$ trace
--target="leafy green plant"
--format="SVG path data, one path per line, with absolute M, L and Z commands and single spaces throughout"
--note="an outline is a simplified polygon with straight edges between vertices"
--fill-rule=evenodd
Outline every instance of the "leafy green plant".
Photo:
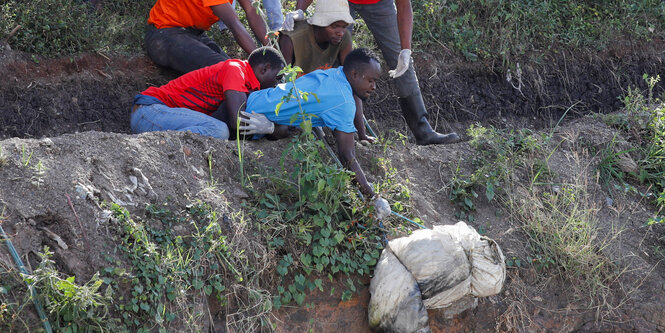
M 324 291 L 323 278 L 333 279 L 335 274 L 342 273 L 348 276 L 341 296 L 342 300 L 348 300 L 356 290 L 356 281 L 351 277 L 367 275 L 376 263 L 382 248 L 382 228 L 372 217 L 371 205 L 364 204 L 351 185 L 352 173 L 330 162 L 326 155 L 325 143 L 314 138 L 311 118 L 302 107 L 302 102 L 318 96 L 300 91 L 295 84 L 296 70 L 287 67 L 283 72 L 287 80 L 293 83 L 289 94 L 277 105 L 276 113 L 285 102 L 296 101 L 301 110 L 291 118 L 292 122 L 299 120 L 302 133 L 295 137 L 284 152 L 280 161 L 280 169 L 268 176 L 269 186 L 254 191 L 255 202 L 254 215 L 270 249 L 282 254 L 275 268 L 280 282 L 276 289 L 277 293 L 273 298 L 273 305 L 278 308 L 291 302 L 303 304 L 306 292 L 316 289 Z M 385 191 L 394 191 L 402 195 L 409 194 L 394 183 L 386 183 L 376 188 Z M 386 164 L 388 174 L 394 171 Z
M 660 1 L 648 0 L 637 3 L 624 1 L 606 2 L 564 1 L 523 1 L 479 0 L 445 1 L 426 0 L 413 2 L 414 22 L 414 41 L 424 46 L 437 47 L 441 45 L 453 49 L 472 61 L 481 60 L 501 61 L 507 69 L 513 66 L 519 58 L 526 56 L 541 60 L 544 53 L 556 53 L 563 47 L 601 49 L 605 48 L 621 34 L 631 39 L 648 39 L 654 36 L 665 27 L 665 5 Z
M 75 277 L 71 276 L 63 279 L 55 267 L 55 263 L 51 258 L 54 254 L 45 246 L 43 253 L 39 254 L 41 261 L 39 265 L 32 274 L 24 277 L 27 283 L 37 288 L 54 327 L 59 332 L 69 333 L 78 332 L 109 332 L 108 306 L 111 300 L 110 295 L 110 288 L 103 294 L 99 290 L 103 283 L 97 273 L 88 282 L 81 286 L 75 283 Z
M 8 38 L 9 43 L 14 49 L 51 57 L 76 54 L 85 51 L 123 51 L 130 50 L 139 51 L 143 42 L 143 34 L 148 14 L 154 1 L 105 0 L 99 10 L 95 10 L 88 1 L 70 0 L 43 0 L 31 1 L 9 0 L 0 5 L 0 39 Z M 8 34 L 17 27 L 13 36 Z
M 647 196 L 652 198 L 652 202 L 656 205 L 656 212 L 653 217 L 648 220 L 647 224 L 663 223 L 665 219 L 661 214 L 665 206 L 665 103 L 653 95 L 654 86 L 660 81 L 660 76 L 650 76 L 645 74 L 643 78 L 647 86 L 645 91 L 629 88 L 627 94 L 622 99 L 625 106 L 623 113 L 604 118 L 605 122 L 627 132 L 636 142 L 637 146 L 634 150 L 634 154 L 638 157 L 636 161 L 638 171 L 636 177 L 640 183 L 646 185 L 650 190 L 645 192 L 656 194 Z M 611 153 L 608 157 L 612 158 Z
M 197 304 L 196 298 L 214 296 L 220 304 L 225 304 L 225 280 L 229 278 L 242 281 L 242 277 L 230 262 L 227 244 L 216 214 L 208 205 L 199 202 L 190 206 L 184 214 L 175 214 L 161 206 L 148 206 L 146 213 L 149 220 L 158 224 L 154 227 L 149 227 L 150 224 L 132 219 L 126 209 L 114 204 L 111 207 L 117 223 L 119 238 L 118 251 L 131 262 L 131 266 L 124 267 L 114 260 L 110 260 L 112 265 L 103 269 L 104 281 L 112 287 L 112 292 L 120 302 L 113 304 L 123 319 L 121 327 L 138 332 L 149 332 L 156 326 L 161 331 L 167 331 L 183 325 L 190 331 L 202 330 L 200 318 L 203 314 L 187 304 Z M 176 235 L 173 231 L 173 227 L 179 224 L 189 224 L 197 231 L 190 235 Z M 177 323 L 176 317 L 188 322 Z
M 453 176 L 450 185 L 449 199 L 457 205 L 459 210 L 455 215 L 459 218 L 474 221 L 475 200 L 479 197 L 479 193 L 484 193 L 484 197 L 491 202 L 502 193 L 502 184 L 510 178 L 514 169 L 521 163 L 522 158 L 541 149 L 539 138 L 533 135 L 530 131 L 525 129 L 517 131 L 512 130 L 508 131 L 473 125 L 466 132 L 471 137 L 470 146 L 475 149 L 472 162 L 473 168 L 472 172 L 467 175 L 462 173 L 461 166 L 458 164 L 453 172 Z
M 382 245 L 378 225 L 373 221 L 369 207 L 363 204 L 350 187 L 351 176 L 349 172 L 325 162 L 321 155 L 325 151 L 322 142 L 314 140 L 305 132 L 292 140 L 282 159 L 282 172 L 270 177 L 271 187 L 257 193 L 257 208 L 254 214 L 259 220 L 259 227 L 266 235 L 269 247 L 285 254 L 278 263 L 276 270 L 283 284 L 277 287 L 278 295 L 273 298 L 274 307 L 279 307 L 292 301 L 300 304 L 304 302 L 306 290 L 323 289 L 321 277 L 327 275 L 331 280 L 337 272 L 362 276 L 368 274 L 378 258 Z M 350 298 L 355 289 L 355 283 L 350 277 L 342 294 L 343 301 Z M 286 166 L 294 166 L 290 171 Z

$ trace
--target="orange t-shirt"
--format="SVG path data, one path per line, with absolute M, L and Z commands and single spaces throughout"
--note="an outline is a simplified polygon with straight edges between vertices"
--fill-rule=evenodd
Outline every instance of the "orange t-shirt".
M 234 0 L 157 0 L 150 12 L 148 23 L 154 25 L 157 29 L 176 27 L 191 27 L 203 30 L 207 30 L 216 22 L 220 20 L 212 11 L 211 6 L 227 3 L 232 3 Z

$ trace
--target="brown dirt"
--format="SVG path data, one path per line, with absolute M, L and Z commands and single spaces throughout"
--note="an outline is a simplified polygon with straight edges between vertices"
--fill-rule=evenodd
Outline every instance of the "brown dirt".
M 154 66 L 142 55 L 123 56 L 119 55 L 87 54 L 70 59 L 39 60 L 9 51 L 0 47 L 0 68 L 5 78 L 0 84 L 0 144 L 9 164 L 0 167 L 0 205 L 6 208 L 7 221 L 3 223 L 19 253 L 34 266 L 37 253 L 47 244 L 55 253 L 57 268 L 83 282 L 103 266 L 105 256 L 110 255 L 114 246 L 95 200 L 113 201 L 112 196 L 135 204 L 126 207 L 138 213 L 146 203 L 165 203 L 178 208 L 197 198 L 212 202 L 220 212 L 230 214 L 239 208 L 238 159 L 234 154 L 235 144 L 185 133 L 129 134 L 128 115 L 132 97 L 150 85 L 161 85 L 175 76 Z M 442 58 L 425 52 L 415 54 L 424 95 L 434 123 L 442 132 L 452 129 L 462 133 L 470 123 L 479 121 L 501 127 L 542 128 L 557 122 L 566 110 L 574 104 L 567 116 L 572 119 L 591 112 L 615 112 L 621 105 L 617 98 L 629 86 L 645 87 L 641 74 L 665 73 L 662 41 L 656 41 L 648 49 L 635 51 L 626 46 L 598 55 L 579 55 L 563 52 L 539 65 L 523 64 L 522 94 L 505 80 L 505 73 L 484 64 L 465 64 L 449 54 Z M 631 268 L 615 286 L 624 288 L 621 300 L 608 300 L 615 308 L 597 312 L 586 307 L 565 282 L 554 279 L 546 281 L 532 268 L 511 268 L 502 294 L 480 300 L 478 307 L 448 320 L 438 311 L 430 311 L 430 325 L 434 332 L 545 331 L 665 331 L 663 286 L 665 282 L 664 254 L 665 228 L 642 225 L 654 208 L 632 196 L 614 197 L 616 204 L 610 208 L 602 204 L 611 193 L 599 185 L 590 185 L 590 193 L 597 204 L 601 230 L 624 229 L 620 236 L 607 251 L 610 258 Z M 425 148 L 408 142 L 403 145 L 394 131 L 408 133 L 393 96 L 386 76 L 366 107 L 366 114 L 381 134 L 397 143 L 387 146 L 358 147 L 358 156 L 371 181 L 381 177 L 374 157 L 387 157 L 412 192 L 413 212 L 429 225 L 456 223 L 455 208 L 448 198 L 449 180 L 457 164 L 468 169 L 471 149 L 467 143 Z M 339 295 L 314 293 L 309 296 L 316 308 L 288 307 L 274 313 L 278 331 L 367 332 L 367 288 L 362 288 L 358 296 L 347 302 L 339 302 Z M 557 130 L 557 140 L 564 142 L 548 164 L 560 176 L 593 172 L 594 156 L 578 156 L 581 135 L 597 147 L 607 143 L 617 132 L 591 117 L 578 121 L 567 122 Z M 507 256 L 525 257 L 529 246 L 516 221 L 498 212 L 496 203 L 480 202 L 473 227 L 482 228 L 498 242 Z M 257 141 L 245 144 L 247 162 L 256 167 L 276 165 L 286 142 Z M 123 188 L 132 185 L 128 177 L 142 174 L 149 180 L 154 192 L 130 193 Z M 211 194 L 206 183 L 208 175 L 207 155 L 212 151 L 215 161 L 212 172 L 225 194 Z M 93 199 L 80 198 L 75 187 L 80 184 L 98 189 Z M 59 235 L 70 248 L 64 250 L 44 231 L 44 227 Z M 30 166 L 41 160 L 46 172 L 39 177 Z M 11 262 L 8 254 L 0 250 L 0 261 Z M 656 89 L 657 94 L 664 92 L 662 83 Z M 251 154 L 260 150 L 264 156 Z M 24 163 L 31 153 L 31 163 Z

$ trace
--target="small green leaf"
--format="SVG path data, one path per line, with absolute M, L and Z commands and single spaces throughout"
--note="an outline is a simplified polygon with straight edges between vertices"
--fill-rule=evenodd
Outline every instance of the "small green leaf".
M 275 115 L 279 115 L 280 110 L 284 102 L 283 100 L 279 102 L 276 106 L 275 111 Z

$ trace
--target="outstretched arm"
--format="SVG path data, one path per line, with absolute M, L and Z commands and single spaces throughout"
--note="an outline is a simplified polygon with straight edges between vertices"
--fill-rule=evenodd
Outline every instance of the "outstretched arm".
M 266 24 L 263 19 L 257 12 L 256 8 L 252 7 L 252 1 L 248 0 L 237 0 L 242 7 L 246 14 L 247 20 L 250 27 L 256 37 L 263 45 L 267 45 L 268 41 L 267 36 L 267 29 Z
M 235 39 L 242 49 L 247 53 L 251 53 L 257 46 L 246 29 L 241 23 L 236 13 L 229 2 L 224 4 L 216 5 L 210 7 L 215 15 L 227 26 L 232 33 Z
M 338 153 L 340 160 L 344 167 L 355 173 L 355 179 L 359 187 L 362 194 L 366 196 L 366 198 L 372 198 L 375 194 L 371 186 L 367 180 L 362 169 L 361 168 L 355 157 L 354 138 L 354 133 L 347 133 L 335 130 L 334 133 L 337 144 Z

